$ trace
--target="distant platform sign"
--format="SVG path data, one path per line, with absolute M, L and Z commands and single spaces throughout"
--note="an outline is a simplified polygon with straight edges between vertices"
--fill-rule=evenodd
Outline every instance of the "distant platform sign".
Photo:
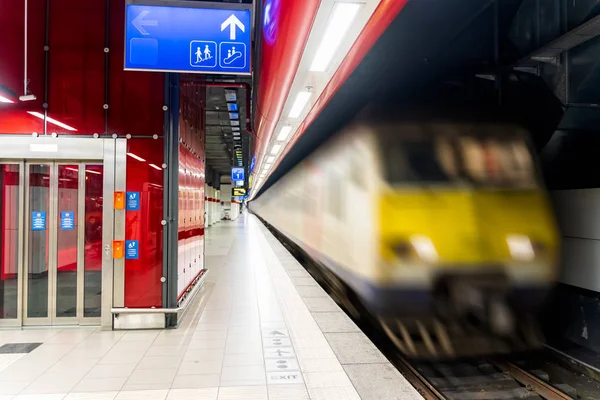
M 231 179 L 234 181 L 244 181 L 245 177 L 244 171 L 245 172 L 244 168 L 232 167 L 231 172 Z
M 168 5 L 148 4 L 151 0 L 146 1 L 128 0 L 126 7 L 125 52 L 125 70 L 148 70 L 152 71 L 227 74 L 250 74 L 251 13 L 250 9 L 227 9 L 224 4 L 214 8 L 214 3 L 200 3 L 176 1 Z

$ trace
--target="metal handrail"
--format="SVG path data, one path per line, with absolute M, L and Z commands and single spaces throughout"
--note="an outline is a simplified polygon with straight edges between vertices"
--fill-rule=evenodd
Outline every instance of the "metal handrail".
M 200 277 L 199 276 L 198 281 L 194 286 L 190 294 L 179 307 L 175 308 L 128 308 L 124 307 L 120 308 L 111 308 L 111 313 L 114 314 L 177 314 L 185 311 L 189 305 L 193 300 L 196 296 L 200 289 L 203 285 L 206 278 L 209 273 L 208 268 L 205 273 Z

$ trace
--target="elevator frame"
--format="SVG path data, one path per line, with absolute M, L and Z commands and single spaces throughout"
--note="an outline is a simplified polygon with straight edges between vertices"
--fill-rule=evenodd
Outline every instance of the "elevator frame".
M 103 199 L 102 218 L 103 222 L 102 237 L 102 285 L 100 326 L 104 329 L 113 329 L 113 307 L 123 307 L 125 285 L 124 266 L 126 261 L 122 258 L 113 259 L 112 246 L 113 240 L 125 240 L 125 210 L 114 210 L 114 191 L 126 191 L 126 161 L 127 143 L 125 139 L 79 137 L 25 136 L 20 135 L 16 136 L 3 135 L 0 150 L 0 163 L 20 164 L 19 192 L 19 221 L 18 278 L 18 309 L 17 318 L 0 320 L 0 327 L 18 327 L 24 325 L 25 285 L 25 248 L 27 227 L 25 225 L 25 180 L 27 163 L 42 162 L 56 163 L 73 162 L 78 163 L 101 162 L 103 166 Z

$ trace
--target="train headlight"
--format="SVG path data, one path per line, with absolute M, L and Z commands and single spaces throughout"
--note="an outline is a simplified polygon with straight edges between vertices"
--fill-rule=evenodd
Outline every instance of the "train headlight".
M 436 249 L 433 243 L 430 238 L 424 235 L 414 235 L 409 239 L 415 251 L 419 257 L 421 259 L 428 262 L 438 262 L 438 254 Z
M 407 239 L 395 239 L 389 242 L 387 249 L 390 249 L 395 257 L 404 261 L 419 261 L 429 263 L 433 263 L 438 261 L 438 253 L 433 243 L 428 236 L 420 235 L 414 235 Z M 386 251 L 385 254 L 391 254 Z
M 524 235 L 507 235 L 506 240 L 512 258 L 517 260 L 524 261 L 533 261 L 535 258 L 535 251 L 534 246 L 532 242 L 528 236 Z

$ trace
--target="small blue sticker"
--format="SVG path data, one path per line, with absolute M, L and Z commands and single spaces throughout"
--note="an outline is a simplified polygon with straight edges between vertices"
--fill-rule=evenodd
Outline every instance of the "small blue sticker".
M 60 225 L 60 229 L 63 230 L 74 230 L 75 225 L 74 222 L 74 212 L 68 211 L 64 212 L 61 212 Z
M 126 201 L 126 210 L 132 211 L 136 211 L 140 209 L 140 193 L 138 192 L 127 192 L 126 195 L 127 200 Z
M 46 212 L 37 211 L 33 211 L 32 213 L 31 222 L 31 230 L 34 231 L 45 231 L 46 229 Z
M 138 259 L 139 257 L 139 250 L 138 241 L 136 240 L 127 240 L 126 243 L 126 251 L 125 258 L 128 259 Z

